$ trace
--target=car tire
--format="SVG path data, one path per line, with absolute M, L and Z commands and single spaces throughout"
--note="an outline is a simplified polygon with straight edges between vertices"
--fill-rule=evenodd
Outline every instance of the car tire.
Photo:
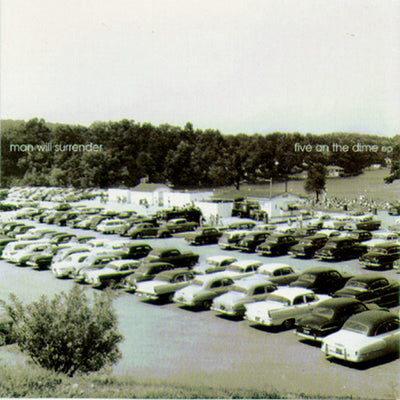
M 294 327 L 295 321 L 294 319 L 288 319 L 283 322 L 282 327 L 286 330 L 292 329 Z
M 213 300 L 204 300 L 201 304 L 202 308 L 205 309 L 209 309 L 211 307 L 212 301 Z

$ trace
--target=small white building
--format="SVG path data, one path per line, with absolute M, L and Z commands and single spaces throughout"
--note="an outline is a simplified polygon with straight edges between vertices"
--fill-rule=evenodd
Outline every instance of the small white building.
M 327 177 L 330 178 L 334 178 L 339 177 L 343 174 L 344 170 L 344 168 L 337 166 L 328 166 L 326 167 L 327 173 Z
M 158 206 L 162 207 L 167 206 L 164 202 L 164 194 L 172 191 L 172 189 L 165 184 L 151 183 L 141 183 L 136 186 L 130 190 L 130 196 L 132 205 L 133 204 L 145 205 Z
M 131 203 L 131 193 L 129 189 L 112 188 L 108 188 L 108 201 L 114 202 Z
M 305 199 L 297 195 L 290 193 L 285 192 L 274 196 L 270 199 L 248 199 L 251 200 L 255 200 L 259 201 L 260 206 L 262 210 L 268 213 L 269 218 L 274 218 L 279 217 L 285 215 L 290 215 L 290 210 L 297 206 L 301 206 L 305 203 Z

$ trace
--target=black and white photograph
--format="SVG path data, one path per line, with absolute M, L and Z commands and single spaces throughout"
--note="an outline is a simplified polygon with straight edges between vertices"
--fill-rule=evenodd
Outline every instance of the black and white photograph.
M 399 399 L 400 391 L 400 0 L 0 0 L 0 398 L 283 399 Z

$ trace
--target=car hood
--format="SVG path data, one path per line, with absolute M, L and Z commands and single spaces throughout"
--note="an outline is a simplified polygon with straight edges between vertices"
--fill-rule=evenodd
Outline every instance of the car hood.
M 303 326 L 307 326 L 315 329 L 319 329 L 323 328 L 323 326 L 331 321 L 330 319 L 324 316 L 318 315 L 307 315 L 298 320 L 297 324 Z
M 201 286 L 194 285 L 190 285 L 186 287 L 181 289 L 176 292 L 176 295 L 182 295 L 186 298 L 192 298 L 197 294 L 203 289 Z
M 244 293 L 243 293 L 231 291 L 217 297 L 214 301 L 215 303 L 229 305 L 233 305 L 245 297 L 247 295 Z
M 153 280 L 151 281 L 146 281 L 138 283 L 136 289 L 137 292 L 152 293 L 156 294 L 156 289 L 158 286 L 162 286 L 168 284 L 164 281 L 158 280 Z

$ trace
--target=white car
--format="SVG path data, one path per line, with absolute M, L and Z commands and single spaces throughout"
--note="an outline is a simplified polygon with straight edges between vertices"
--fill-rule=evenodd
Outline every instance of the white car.
M 193 270 L 196 274 L 206 274 L 225 270 L 227 266 L 238 260 L 234 257 L 230 256 L 219 255 L 217 256 L 211 256 L 206 259 L 206 263 L 194 267 Z
M 50 250 L 55 248 L 56 246 L 49 244 L 47 241 L 43 242 L 38 242 L 32 242 L 19 251 L 17 251 L 9 257 L 8 261 L 9 261 L 21 266 L 25 266 L 30 257 Z
M 107 219 L 98 224 L 95 230 L 104 234 L 113 234 L 118 233 L 120 229 L 126 225 L 126 221 L 125 220 L 113 219 Z
M 355 315 L 349 318 L 343 326 L 341 330 L 330 335 L 323 339 L 321 349 L 327 357 L 332 357 L 342 359 L 350 362 L 357 363 L 368 361 L 392 354 L 398 354 L 400 342 L 400 324 L 399 317 L 395 314 L 385 310 L 370 310 Z
M 233 286 L 234 282 L 228 273 L 224 272 L 219 272 L 198 276 L 190 285 L 176 291 L 172 300 L 179 304 L 191 307 L 199 307 L 207 310 L 211 305 L 214 298 L 228 291 Z
M 267 276 L 270 280 L 278 285 L 287 285 L 291 282 L 297 279 L 299 274 L 295 272 L 291 266 L 285 263 L 268 263 L 260 265 L 257 269 L 257 273 L 262 274 Z
M 257 275 L 249 276 L 235 282 L 235 284 L 227 293 L 217 296 L 213 301 L 211 309 L 217 313 L 234 317 L 243 317 L 245 310 L 245 306 L 246 304 L 266 299 L 267 295 L 277 289 L 276 285 L 266 280 L 264 275 Z
M 329 295 L 317 295 L 312 291 L 307 289 L 295 287 L 284 287 L 277 290 L 267 296 L 266 300 L 259 302 L 251 303 L 246 305 L 245 319 L 253 323 L 266 326 L 283 326 L 286 330 L 294 326 L 296 319 L 311 311 L 313 307 L 321 301 L 331 298 Z
M 250 230 L 242 230 L 236 229 L 238 230 L 231 230 L 223 232 L 223 233 L 218 242 L 218 246 L 222 249 L 228 250 L 229 249 L 233 249 L 241 239 L 245 237 L 249 232 L 250 234 Z
M 70 255 L 63 260 L 52 264 L 51 266 L 51 270 L 55 277 L 59 278 L 63 278 L 67 277 L 74 271 L 74 267 L 82 265 L 90 253 L 88 252 L 82 252 L 76 253 Z
M 140 261 L 136 260 L 114 260 L 109 262 L 99 269 L 88 269 L 83 271 L 83 281 L 95 287 L 101 287 L 105 286 L 119 283 L 127 276 L 133 273 L 140 265 Z
M 259 266 L 263 264 L 260 260 L 251 260 L 244 259 L 246 260 L 239 260 L 232 263 L 227 266 L 225 270 L 233 279 L 239 279 L 256 273 Z
M 25 248 L 33 243 L 32 241 L 27 240 L 25 241 L 16 241 L 8 243 L 5 247 L 2 253 L 2 258 L 10 262 L 15 262 L 18 258 L 18 254 L 20 254 Z

